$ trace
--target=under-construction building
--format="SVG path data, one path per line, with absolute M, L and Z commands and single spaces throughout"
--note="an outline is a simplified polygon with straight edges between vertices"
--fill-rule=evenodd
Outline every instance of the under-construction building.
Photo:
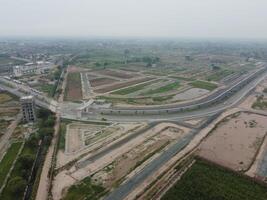
M 35 106 L 34 97 L 32 96 L 25 96 L 20 98 L 21 105 L 23 117 L 23 121 L 26 122 L 34 122 L 36 119 Z

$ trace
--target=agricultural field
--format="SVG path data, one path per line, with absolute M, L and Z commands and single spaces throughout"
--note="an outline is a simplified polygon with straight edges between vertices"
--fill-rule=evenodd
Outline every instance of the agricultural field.
M 227 117 L 218 124 L 215 129 L 211 132 L 209 137 L 200 145 L 199 156 L 223 166 L 230 168 L 237 171 L 247 171 L 253 162 L 257 152 L 260 147 L 267 132 L 266 116 L 250 113 L 240 112 L 242 113 L 236 113 Z
M 162 200 L 172 200 L 176 199 L 183 200 L 213 200 L 217 199 L 230 200 L 263 200 L 267 199 L 267 192 L 266 185 L 261 184 L 249 178 L 213 164 L 202 160 L 198 160 L 175 184 L 162 198 Z

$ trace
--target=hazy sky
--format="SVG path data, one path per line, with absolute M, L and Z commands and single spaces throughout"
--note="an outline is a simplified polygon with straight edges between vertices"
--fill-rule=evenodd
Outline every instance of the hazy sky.
M 7 36 L 90 36 L 109 36 L 168 37 L 193 37 L 252 38 L 267 38 L 267 0 L 0 0 L 0 36 Z

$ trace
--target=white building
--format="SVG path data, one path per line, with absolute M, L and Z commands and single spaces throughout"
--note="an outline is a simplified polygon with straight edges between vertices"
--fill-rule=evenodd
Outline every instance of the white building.
M 52 63 L 48 62 L 39 61 L 35 63 L 28 63 L 24 65 L 14 66 L 13 69 L 13 74 L 15 77 L 19 77 L 25 75 L 37 74 L 41 74 L 48 73 L 50 69 L 51 69 L 55 66 Z

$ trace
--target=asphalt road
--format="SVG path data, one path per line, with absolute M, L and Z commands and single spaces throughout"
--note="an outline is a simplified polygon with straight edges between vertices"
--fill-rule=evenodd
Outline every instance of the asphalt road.
M 139 185 L 148 177 L 154 172 L 164 165 L 164 164 L 174 156 L 186 146 L 191 140 L 195 135 L 197 133 L 196 131 L 192 131 L 191 133 L 187 135 L 160 155 L 157 159 L 154 160 L 150 163 L 140 172 L 131 178 L 130 180 L 123 184 L 118 188 L 113 191 L 110 195 L 105 198 L 105 200 L 121 200 L 127 196 L 131 191 Z

